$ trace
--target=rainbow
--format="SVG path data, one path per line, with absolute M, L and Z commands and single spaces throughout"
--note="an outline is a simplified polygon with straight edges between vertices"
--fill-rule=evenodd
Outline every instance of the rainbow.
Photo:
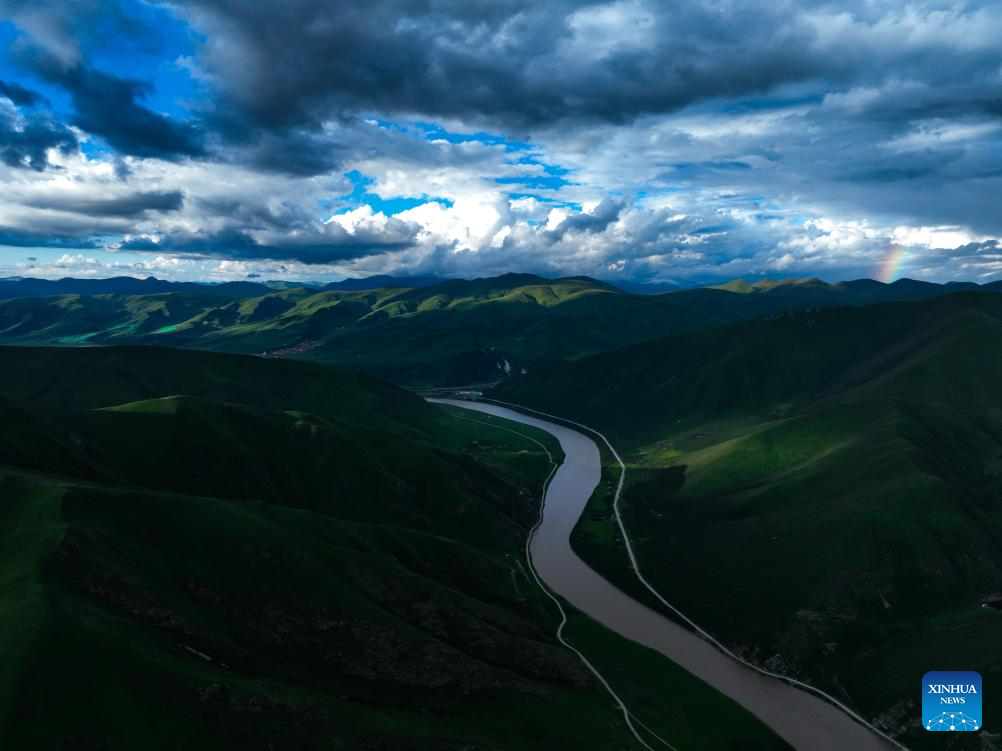
M 891 245 L 888 254 L 884 260 L 880 265 L 877 274 L 878 280 L 888 284 L 901 276 L 902 269 L 906 266 L 909 259 L 908 247 L 896 243 Z

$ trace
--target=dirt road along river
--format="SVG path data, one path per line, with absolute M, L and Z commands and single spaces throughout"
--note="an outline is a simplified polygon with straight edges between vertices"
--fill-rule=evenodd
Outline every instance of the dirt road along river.
M 600 479 L 602 470 L 600 450 L 592 438 L 572 428 L 489 403 L 438 399 L 432 401 L 493 415 L 544 430 L 558 439 L 566 458 L 552 478 L 545 495 L 542 521 L 529 544 L 533 564 L 544 583 L 576 608 L 625 637 L 660 652 L 753 713 L 795 748 L 805 751 L 889 751 L 896 747 L 828 702 L 778 680 L 764 676 L 722 652 L 701 637 L 624 593 L 587 565 L 571 548 L 570 535 Z

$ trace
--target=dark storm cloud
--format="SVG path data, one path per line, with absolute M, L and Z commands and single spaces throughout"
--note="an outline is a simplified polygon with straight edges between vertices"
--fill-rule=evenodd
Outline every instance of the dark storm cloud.
M 143 157 L 170 158 L 203 154 L 200 132 L 191 125 L 176 122 L 165 116 L 151 111 L 137 102 L 150 87 L 142 82 L 119 78 L 93 70 L 78 68 L 62 80 L 72 96 L 76 113 L 74 121 L 77 126 L 104 139 L 120 153 Z
M 157 49 L 158 29 L 140 21 L 114 0 L 76 0 L 41 4 L 18 0 L 0 0 L 0 11 L 25 33 L 13 41 L 11 52 L 20 65 L 51 85 L 61 87 L 69 94 L 74 110 L 68 122 L 87 132 L 102 138 L 120 154 L 171 159 L 203 154 L 202 133 L 195 125 L 176 121 L 145 106 L 141 100 L 152 91 L 152 83 L 104 72 L 94 67 L 86 54 L 89 46 L 104 45 L 114 49 Z M 37 95 L 19 86 L 10 91 L 26 105 L 38 102 Z
M 561 122 L 628 122 L 641 115 L 672 112 L 699 102 L 763 94 L 790 83 L 826 81 L 821 91 L 890 79 L 936 83 L 932 97 L 944 96 L 939 86 L 960 88 L 944 106 L 954 110 L 994 106 L 983 88 L 987 78 L 997 79 L 999 56 L 978 48 L 965 49 L 961 35 L 976 36 L 977 27 L 947 28 L 957 18 L 946 11 L 925 18 L 878 3 L 848 3 L 841 14 L 824 5 L 783 2 L 644 3 L 626 0 L 614 3 L 512 0 L 377 0 L 367 3 L 331 3 L 326 0 L 291 0 L 282 4 L 236 0 L 182 0 L 179 11 L 208 38 L 197 59 L 216 80 L 220 113 L 256 127 L 283 130 L 358 112 L 409 113 L 487 123 L 511 131 L 524 131 Z M 888 113 L 907 111 L 914 100 L 889 108 Z
M 964 157 L 964 149 L 953 147 L 935 151 L 927 150 L 889 155 L 874 155 L 869 163 L 836 177 L 838 179 L 861 183 L 888 183 L 940 176 L 948 166 Z
M 927 83 L 900 84 L 881 91 L 879 96 L 853 109 L 852 115 L 857 121 L 871 123 L 879 127 L 892 126 L 896 123 L 935 118 L 949 119 L 975 115 L 997 116 L 1002 115 L 1002 80 L 989 74 L 993 56 L 985 60 L 984 72 L 990 75 L 975 81 L 960 77 L 941 87 L 932 87 Z M 931 69 L 927 73 L 928 78 L 937 78 L 942 74 Z
M 98 247 L 96 243 L 91 240 L 77 236 L 56 234 L 45 232 L 33 233 L 14 228 L 0 226 L 0 246 L 52 248 L 63 249 L 92 249 Z
M 280 135 L 267 131 L 261 131 L 253 134 L 247 133 L 237 140 L 244 145 L 239 154 L 245 162 L 265 172 L 273 172 L 307 177 L 326 173 L 341 167 L 347 152 L 343 144 L 333 143 L 331 138 L 322 134 L 294 130 Z
M 391 217 L 375 224 L 358 226 L 351 231 L 335 221 L 323 224 L 309 223 L 279 225 L 272 228 L 249 229 L 233 226 L 214 232 L 175 231 L 163 236 L 143 236 L 133 237 L 118 244 L 118 249 L 196 254 L 244 260 L 279 259 L 293 259 L 308 263 L 329 263 L 356 259 L 411 247 L 420 228 L 417 224 Z
M 40 113 L 30 113 L 19 116 L 15 113 L 0 107 L 0 161 L 9 166 L 40 171 L 48 166 L 48 149 L 57 149 L 66 154 L 77 147 L 77 138 L 66 126 L 52 121 L 47 115 Z
M 557 225 L 549 234 L 555 237 L 559 237 L 568 232 L 578 232 L 599 233 L 605 230 L 609 225 L 617 220 L 626 205 L 625 201 L 604 198 L 591 212 L 571 213 Z
M 151 85 L 147 82 L 122 78 L 102 72 L 82 64 L 66 69 L 56 60 L 41 53 L 28 57 L 35 72 L 66 89 L 72 99 L 74 110 L 72 123 L 86 132 L 99 136 L 120 153 L 134 156 L 170 159 L 203 154 L 202 133 L 190 123 L 178 122 L 145 107 L 139 101 L 151 91 Z
M 44 100 L 39 94 L 15 83 L 10 83 L 0 80 L 0 97 L 5 97 L 9 99 L 16 105 L 29 107 Z
M 896 80 L 903 83 L 900 98 L 887 91 L 868 116 L 894 118 L 999 110 L 998 54 L 966 43 L 965 37 L 976 37 L 983 7 L 976 4 L 922 14 L 881 3 L 843 3 L 837 12 L 825 4 L 746 2 L 671 3 L 502 0 L 378 0 L 367 3 L 291 0 L 279 4 L 257 0 L 184 0 L 169 4 L 205 38 L 195 57 L 214 96 L 202 106 L 206 126 L 229 142 L 253 145 L 249 157 L 263 169 L 310 175 L 340 163 L 317 135 L 321 122 L 369 113 L 399 114 L 461 119 L 521 133 L 558 123 L 591 122 L 627 123 L 642 115 L 673 112 L 700 102 L 764 95 L 788 84 L 815 83 L 821 92 Z M 109 24 L 120 38 L 155 36 L 155 29 L 141 28 L 111 0 L 39 5 L 1 0 L 62 66 L 55 79 L 73 94 L 80 127 L 93 130 L 125 153 L 197 155 L 203 148 L 200 132 L 154 113 L 139 104 L 147 84 L 102 73 L 73 58 L 83 39 L 93 41 Z M 282 139 L 262 137 L 262 130 L 282 134 Z
M 245 260 L 296 260 L 308 264 L 325 264 L 356 259 L 411 247 L 412 237 L 398 235 L 399 239 L 392 239 L 392 234 L 372 233 L 348 234 L 336 226 L 331 231 L 328 226 L 305 237 L 294 238 L 292 242 L 274 243 L 257 239 L 248 230 L 232 229 L 210 234 L 178 233 L 156 240 L 146 237 L 133 238 L 119 244 L 117 249 L 179 253 Z
M 196 40 L 180 54 L 165 30 L 134 20 L 136 6 L 112 0 L 0 1 L 22 34 L 12 55 L 42 80 L 66 125 L 36 115 L 39 101 L 30 90 L 6 82 L 0 94 L 27 112 L 0 122 L 3 163 L 42 170 L 47 148 L 70 149 L 76 143 L 68 124 L 100 137 L 116 152 L 59 163 L 76 188 L 23 190 L 24 212 L 8 211 L 3 225 L 54 220 L 51 236 L 130 237 L 121 248 L 238 259 L 282 258 L 315 263 L 350 261 L 394 252 L 422 271 L 497 271 L 553 265 L 551 271 L 658 268 L 690 263 L 705 269 L 797 269 L 836 257 L 861 268 L 899 227 L 959 227 L 956 242 L 1002 234 L 997 198 L 1002 186 L 1002 14 L 997 3 L 953 1 L 907 6 L 888 0 L 845 0 L 835 5 L 807 0 L 576 1 L 484 0 L 286 0 L 164 0 L 155 11 Z M 437 195 L 445 207 L 409 213 L 422 227 L 379 215 L 322 223 L 333 212 L 367 203 L 388 213 Z M 119 195 L 125 185 L 135 193 L 122 199 L 65 198 L 87 182 Z M 160 66 L 127 64 L 137 48 L 159 49 Z M 155 103 L 174 96 L 187 121 L 157 113 Z M 956 253 L 984 257 L 998 251 L 965 246 Z M 118 182 L 93 167 L 100 162 L 114 163 Z M 39 181 L 62 172 L 18 172 Z M 533 198 L 513 210 L 510 193 Z M 190 71 L 192 86 L 176 86 Z M 336 175 L 353 171 L 352 185 Z
M 989 240 L 981 242 L 968 244 L 955 249 L 955 252 L 963 256 L 971 254 L 990 253 L 996 253 L 1002 250 L 1002 242 L 995 240 Z
M 355 112 L 418 113 L 434 117 L 459 117 L 522 128 L 575 119 L 626 122 L 641 114 L 671 111 L 700 100 L 766 90 L 781 83 L 809 78 L 828 68 L 822 57 L 804 53 L 801 30 L 788 24 L 781 13 L 752 5 L 729 5 L 730 21 L 723 25 L 717 7 L 659 5 L 649 10 L 623 2 L 603 16 L 596 3 L 549 3 L 437 0 L 331 4 L 323 0 L 292 0 L 279 6 L 234 0 L 192 0 L 180 4 L 181 11 L 209 40 L 198 59 L 217 80 L 222 106 L 259 127 L 285 129 Z M 636 37 L 614 44 L 617 32 Z
M 194 56 L 212 96 L 199 105 L 202 126 L 238 150 L 234 156 L 264 171 L 312 175 L 339 168 L 359 152 L 357 144 L 334 143 L 321 124 L 371 114 L 457 119 L 520 135 L 563 123 L 628 123 L 643 115 L 670 113 L 702 102 L 739 101 L 800 83 L 815 88 L 801 99 L 816 102 L 825 92 L 897 80 L 901 91 L 887 90 L 858 117 L 907 122 L 915 118 L 999 111 L 1002 101 L 997 72 L 1002 55 L 964 44 L 963 35 L 976 36 L 978 5 L 966 9 L 972 24 L 950 29 L 964 15 L 945 10 L 923 17 L 879 3 L 846 3 L 841 14 L 824 5 L 783 2 L 642 3 L 637 0 L 534 3 L 526 0 L 378 0 L 368 3 L 292 0 L 279 4 L 257 0 L 184 0 L 169 4 L 205 38 Z M 120 152 L 142 156 L 198 155 L 205 148 L 201 130 L 151 112 L 139 103 L 148 85 L 93 70 L 84 59 L 67 68 L 63 54 L 61 69 L 49 76 L 71 91 L 77 112 L 75 124 L 104 137 Z M 31 11 L 29 24 L 56 49 L 74 46 L 73 33 L 92 39 L 101 22 L 126 30 L 130 22 L 115 3 L 92 0 L 79 7 L 54 3 Z
M 29 201 L 24 204 L 34 207 L 94 216 L 134 218 L 150 212 L 171 212 L 179 210 L 183 204 L 183 195 L 181 191 L 147 191 L 129 194 L 124 196 L 108 198 L 92 197 L 55 197 L 51 199 Z

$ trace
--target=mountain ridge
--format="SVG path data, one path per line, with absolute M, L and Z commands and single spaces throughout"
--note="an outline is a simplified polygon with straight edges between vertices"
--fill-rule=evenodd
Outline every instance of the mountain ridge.
M 606 282 L 586 277 L 551 279 L 533 274 L 509 274 L 498 277 L 447 280 L 424 286 L 365 289 L 320 289 L 297 287 L 277 290 L 243 286 L 218 288 L 194 284 L 195 289 L 141 294 L 106 293 L 0 299 L 0 344 L 85 346 L 142 344 L 294 358 L 377 375 L 401 385 L 419 388 L 488 383 L 598 353 L 688 330 L 700 330 L 792 310 L 934 298 L 968 288 L 985 293 L 1002 292 L 1002 284 L 994 283 L 979 287 L 900 280 L 890 285 L 866 279 L 830 284 L 812 278 L 731 284 L 731 289 L 709 287 L 646 295 L 627 293 Z

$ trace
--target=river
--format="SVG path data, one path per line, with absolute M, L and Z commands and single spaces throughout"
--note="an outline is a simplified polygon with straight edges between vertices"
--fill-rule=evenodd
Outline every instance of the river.
M 543 518 L 530 543 L 531 561 L 543 582 L 570 604 L 622 636 L 656 650 L 750 711 L 795 748 L 805 751 L 889 751 L 895 747 L 828 702 L 778 680 L 760 674 L 724 654 L 702 638 L 621 591 L 584 562 L 571 548 L 570 535 L 602 475 L 600 449 L 590 437 L 571 428 L 489 403 L 438 399 L 432 401 L 497 416 L 544 430 L 558 439 L 566 458 L 552 478 L 544 498 Z M 666 703 L 685 699 L 666 697 Z

